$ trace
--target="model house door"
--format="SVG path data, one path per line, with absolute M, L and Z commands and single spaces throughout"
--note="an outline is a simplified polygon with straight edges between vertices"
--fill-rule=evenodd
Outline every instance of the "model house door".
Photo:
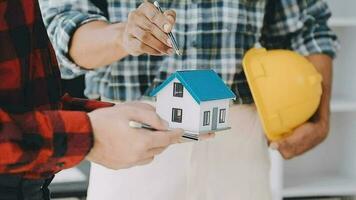
M 217 130 L 218 116 L 218 109 L 216 106 L 214 109 L 213 107 L 212 122 L 212 130 Z

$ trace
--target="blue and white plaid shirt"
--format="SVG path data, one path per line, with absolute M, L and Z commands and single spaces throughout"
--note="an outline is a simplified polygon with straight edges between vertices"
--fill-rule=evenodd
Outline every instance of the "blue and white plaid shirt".
M 232 89 L 238 97 L 238 103 L 252 103 L 252 98 L 242 68 L 241 61 L 245 52 L 257 43 L 271 49 L 276 48 L 290 49 L 305 55 L 323 53 L 334 57 L 338 45 L 336 41 L 336 37 L 327 24 L 331 14 L 327 4 L 321 0 L 161 0 L 160 4 L 165 9 L 174 9 L 177 13 L 177 23 L 173 32 L 176 36 L 178 42 L 184 53 L 181 57 L 176 55 L 159 57 L 144 55 L 137 57 L 129 56 L 106 67 L 93 71 L 85 71 L 70 60 L 68 53 L 68 47 L 74 31 L 81 25 L 94 20 L 103 20 L 113 23 L 126 21 L 129 13 L 141 4 L 143 0 L 107 0 L 108 6 L 108 16 L 104 16 L 102 12 L 88 0 L 40 0 L 44 19 L 61 65 L 62 76 L 68 79 L 86 73 L 86 87 L 85 94 L 90 98 L 104 97 L 109 99 L 124 100 L 137 100 L 155 85 L 163 81 L 172 73 L 180 69 L 214 69 Z

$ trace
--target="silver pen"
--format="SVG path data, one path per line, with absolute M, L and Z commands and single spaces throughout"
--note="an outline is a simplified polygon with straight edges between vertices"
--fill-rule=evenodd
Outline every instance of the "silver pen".
M 129 127 L 133 128 L 137 128 L 140 129 L 140 128 L 152 131 L 158 131 L 158 130 L 154 128 L 149 125 L 141 123 L 134 121 L 130 121 L 129 123 Z M 184 135 L 182 137 L 187 139 L 192 140 L 198 141 L 199 139 L 199 137 L 195 135 L 193 135 L 193 133 L 186 131 L 185 131 Z
M 172 42 L 173 47 L 177 55 L 181 56 L 182 54 L 178 46 L 178 44 L 175 37 L 174 36 L 172 32 L 168 33 L 168 35 L 170 39 Z M 155 0 L 154 4 L 157 9 L 162 13 L 164 13 L 157 0 L 156 2 Z

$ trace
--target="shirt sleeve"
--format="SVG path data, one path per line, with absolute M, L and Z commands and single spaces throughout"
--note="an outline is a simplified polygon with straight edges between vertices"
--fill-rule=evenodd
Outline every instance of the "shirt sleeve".
M 22 174 L 28 178 L 36 178 L 47 177 L 63 169 L 73 167 L 83 160 L 91 148 L 93 144 L 92 128 L 88 117 L 85 112 L 71 111 L 35 111 L 19 114 L 10 114 L 0 107 L 0 173 L 15 174 Z
M 79 111 L 90 112 L 94 110 L 107 107 L 111 107 L 115 105 L 115 104 L 107 102 L 105 102 L 94 100 L 90 100 L 78 98 L 71 97 L 71 96 L 67 94 L 63 96 L 61 100 L 63 107 L 64 110 L 70 110 Z
M 76 29 L 82 25 L 92 21 L 107 21 L 107 20 L 103 13 L 94 5 L 88 0 L 39 0 L 40 5 L 45 25 L 47 29 L 48 34 L 51 40 L 55 50 L 60 66 L 62 78 L 67 79 L 71 79 L 83 74 L 87 71 L 82 68 L 72 61 L 69 55 L 69 46 L 73 35 Z
M 321 0 L 272 0 L 267 3 L 262 40 L 262 45 L 270 49 L 275 49 L 280 48 L 293 50 L 300 53 L 305 56 L 308 55 L 321 53 L 322 54 L 326 54 L 334 58 L 339 47 L 336 36 L 328 25 L 328 21 L 331 16 L 331 12 L 327 4 Z

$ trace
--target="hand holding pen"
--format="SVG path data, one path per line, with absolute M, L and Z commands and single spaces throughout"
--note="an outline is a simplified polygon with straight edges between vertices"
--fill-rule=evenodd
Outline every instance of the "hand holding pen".
M 181 56 L 181 52 L 179 48 L 178 44 L 175 37 L 171 31 L 168 34 L 170 40 L 177 55 Z M 163 14 L 164 14 L 164 12 L 160 6 L 157 0 L 156 2 L 155 0 L 154 4 L 157 9 Z
M 127 53 L 134 56 L 145 54 L 160 56 L 165 55 L 173 55 L 174 53 L 181 54 L 177 44 L 175 39 L 171 32 L 175 24 L 176 14 L 173 10 L 168 10 L 164 11 L 158 7 L 153 4 L 148 2 L 144 2 L 134 11 L 130 12 L 124 33 L 123 37 L 123 46 Z M 154 3 L 158 6 L 160 4 Z

